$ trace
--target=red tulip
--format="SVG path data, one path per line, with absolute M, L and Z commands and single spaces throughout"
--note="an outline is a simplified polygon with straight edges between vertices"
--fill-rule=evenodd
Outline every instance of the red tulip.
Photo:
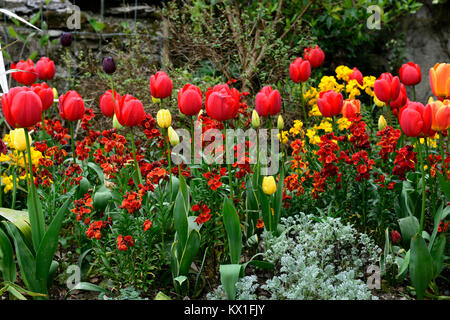
M 343 105 L 343 97 L 341 93 L 337 93 L 331 90 L 324 92 L 320 92 L 319 97 L 317 101 L 318 107 L 321 113 L 325 117 L 330 117 L 340 115 Z
M 156 74 L 151 76 L 150 79 L 150 90 L 151 94 L 153 97 L 162 99 L 167 97 L 171 95 L 172 94 L 173 86 L 172 80 L 170 78 L 166 73 L 162 71 L 158 71 Z
M 400 90 L 400 81 L 397 76 L 393 77 L 391 73 L 383 73 L 375 82 L 374 87 L 374 91 L 377 98 L 381 101 L 387 103 L 394 100 L 398 97 Z
M 85 105 L 83 100 L 81 96 L 75 91 L 69 91 L 64 95 L 59 96 L 59 109 L 60 115 L 62 119 L 70 121 L 74 121 L 82 119 L 85 113 Z
M 363 81 L 363 76 L 361 72 L 355 67 L 354 66 L 353 71 L 349 76 L 349 80 L 357 80 L 358 84 L 362 86 L 364 82 Z
M 50 80 L 54 78 L 55 72 L 55 66 L 54 62 L 47 57 L 42 57 L 36 64 L 36 69 L 37 75 L 40 80 Z
M 392 232 L 391 230 L 390 238 L 391 236 L 391 241 L 395 244 L 399 243 L 401 240 L 402 239 L 400 233 L 398 231 L 394 230 Z
M 114 99 L 113 96 L 112 90 L 107 90 L 101 97 L 99 102 L 101 111 L 104 116 L 109 117 L 113 117 L 115 108 L 115 105 L 119 105 L 121 97 L 114 89 Z
M 397 98 L 394 100 L 389 103 L 391 104 L 389 104 L 392 109 L 396 108 L 399 109 L 403 107 L 407 103 L 408 99 L 406 89 L 405 87 L 401 82 L 400 87 L 400 91 Z
M 308 60 L 304 60 L 301 58 L 297 58 L 290 64 L 289 73 L 292 80 L 292 81 L 296 83 L 303 82 L 307 81 L 309 79 L 311 72 L 311 66 L 309 61 Z
M 31 88 L 40 98 L 41 99 L 43 111 L 47 110 L 48 109 L 53 105 L 54 101 L 54 94 L 53 89 L 48 86 L 44 81 L 43 83 L 37 84 L 33 84 Z
M 405 85 L 408 86 L 413 86 L 418 84 L 421 80 L 421 71 L 420 67 L 416 64 L 410 61 L 409 63 L 403 64 L 399 70 L 399 74 L 401 82 Z
M 180 112 L 186 115 L 191 116 L 198 114 L 202 108 L 202 94 L 201 90 L 197 87 L 191 84 L 186 84 L 183 88 L 179 90 L 178 95 L 178 104 Z
M 1 100 L 2 110 L 7 122 L 14 128 L 26 128 L 34 126 L 37 123 L 41 121 L 42 111 L 42 102 L 38 95 L 29 88 L 25 87 L 13 87 L 9 92 L 2 95 Z
M 410 137 L 425 136 L 430 136 L 435 132 L 431 129 L 432 121 L 432 113 L 430 105 L 427 105 L 425 108 L 422 103 L 416 102 L 409 102 L 404 108 L 400 109 L 399 119 L 400 125 L 405 135 Z
M 281 109 L 281 98 L 280 94 L 278 90 L 273 90 L 271 86 L 264 86 L 261 90 L 256 96 L 255 101 L 255 108 L 259 115 L 263 117 L 271 116 L 275 115 L 279 113 Z
M 315 48 L 307 48 L 304 50 L 304 54 L 303 58 L 309 61 L 310 63 L 312 68 L 316 68 L 321 66 L 323 64 L 325 57 L 324 53 L 317 44 Z
M 123 126 L 128 126 L 130 127 L 140 125 L 146 116 L 143 105 L 138 99 L 130 95 L 125 95 L 120 98 L 120 103 L 115 105 L 115 114 L 119 123 Z
M 11 65 L 11 69 L 18 69 L 24 71 L 22 72 L 13 72 L 12 75 L 13 79 L 14 79 L 19 83 L 24 85 L 29 86 L 35 82 L 37 78 L 37 76 L 35 66 L 32 60 L 28 59 L 27 61 L 22 60 L 17 63 L 12 63 Z
M 207 113 L 209 117 L 218 121 L 224 121 L 229 120 L 235 117 L 238 111 L 239 106 L 240 96 L 239 92 L 234 88 L 230 89 L 227 84 L 221 84 L 214 86 L 214 88 L 209 88 L 205 96 L 205 108 Z
M 361 105 L 360 100 L 356 99 L 350 100 L 348 99 L 343 102 L 342 113 L 342 114 L 345 118 L 350 119 L 354 118 L 357 113 L 361 113 L 360 112 Z

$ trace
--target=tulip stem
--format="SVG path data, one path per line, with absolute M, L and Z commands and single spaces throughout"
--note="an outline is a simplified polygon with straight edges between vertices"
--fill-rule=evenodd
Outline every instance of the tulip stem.
M 138 181 L 138 185 L 141 184 L 142 184 L 142 178 L 139 166 L 137 160 L 136 153 L 136 149 L 135 145 L 134 136 L 133 127 L 130 127 L 131 133 L 132 150 L 133 154 L 134 161 L 135 165 L 135 169 L 137 172 Z
M 69 79 L 70 89 L 73 90 L 72 76 L 71 73 L 71 64 L 69 52 L 68 48 L 66 46 L 66 56 L 68 68 L 69 75 Z
M 173 188 L 172 185 L 172 170 L 171 157 L 170 146 L 170 142 L 168 134 L 168 129 L 165 129 L 165 138 L 167 145 L 167 158 L 169 166 L 169 174 L 170 192 L 170 199 L 172 199 Z M 167 141 L 166 139 L 167 136 Z
M 228 162 L 227 155 L 228 151 L 227 136 L 227 124 L 228 123 L 224 122 L 225 136 L 225 145 L 224 149 L 225 155 L 225 161 L 227 165 L 229 181 L 230 191 L 231 199 L 232 203 L 234 199 L 233 194 L 232 178 L 231 173 L 231 163 Z M 233 160 L 234 156 L 234 154 L 232 158 Z
M 28 174 L 27 163 L 25 151 L 22 152 L 24 162 L 25 174 L 26 179 L 27 183 L 27 187 L 28 189 L 29 182 L 29 178 Z
M 448 177 L 445 164 L 444 151 L 444 138 L 441 131 L 440 136 L 440 151 L 441 155 L 442 169 L 442 174 L 447 181 Z
M 424 166 L 422 148 L 420 142 L 420 138 L 417 138 L 417 145 L 419 156 L 419 164 L 421 169 L 422 183 L 422 203 L 421 212 L 420 225 L 419 234 L 420 236 L 423 230 L 424 217 L 425 207 L 426 194 L 425 187 L 425 179 Z
M 43 110 L 42 112 L 42 127 L 43 137 L 45 140 L 46 136 L 45 123 L 45 115 Z
M 74 162 L 76 162 L 76 157 L 74 141 L 74 136 L 73 125 L 72 121 L 69 121 L 70 132 L 71 138 L 72 157 Z
M 416 93 L 415 86 L 412 86 L 413 94 L 413 98 L 415 102 L 416 100 Z
M 44 235 L 45 229 L 45 224 L 44 217 L 40 215 L 38 207 L 38 196 L 36 192 L 35 193 L 35 188 L 33 176 L 32 163 L 31 151 L 30 140 L 28 132 L 26 128 L 24 128 L 28 156 L 29 176 L 29 180 L 28 197 L 31 196 L 31 200 L 33 208 L 28 207 L 29 214 L 34 216 L 32 219 L 30 215 L 30 221 L 38 224 L 37 228 L 35 229 L 38 233 L 36 237 L 40 241 Z M 35 246 L 40 243 L 34 243 Z M 34 229 L 32 225 L 32 230 Z
M 13 191 L 12 204 L 11 208 L 14 210 L 15 209 L 16 197 L 17 187 L 17 183 L 16 179 L 17 175 L 16 170 L 17 169 L 14 165 L 13 172 Z M 1 203 L 0 205 L 1 207 Z
M 113 99 L 114 113 L 115 111 L 115 96 L 114 85 L 112 76 L 110 74 L 110 79 L 112 94 Z
M 392 118 L 391 111 L 389 104 L 390 103 L 386 103 L 387 110 L 388 120 L 388 125 L 389 125 L 394 128 L 394 126 L 392 122 Z
M 300 88 L 301 86 L 301 102 L 304 115 L 304 120 L 306 126 L 307 123 L 307 115 L 305 106 L 303 93 L 304 89 L 304 84 L 302 81 Z
M 195 141 L 194 128 L 194 123 L 195 121 L 193 116 L 191 116 L 191 159 L 190 163 L 193 164 L 195 163 L 195 149 L 194 151 L 195 143 L 194 145 Z

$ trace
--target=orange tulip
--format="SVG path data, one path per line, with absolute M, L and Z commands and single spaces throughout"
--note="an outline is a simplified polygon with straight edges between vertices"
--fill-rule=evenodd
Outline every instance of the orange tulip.
M 432 130 L 437 131 L 442 131 L 447 129 L 450 125 L 450 102 L 449 100 L 445 100 L 444 102 L 439 101 L 435 101 L 429 104 L 431 108 L 432 112 Z
M 442 64 L 437 63 L 434 67 L 430 69 L 429 74 L 430 84 L 434 95 L 442 100 L 450 98 L 450 63 L 440 63 Z
M 350 119 L 354 117 L 357 113 L 361 113 L 360 112 L 361 107 L 360 100 L 356 99 L 348 99 L 344 101 L 344 102 L 342 110 L 342 114 L 345 118 Z

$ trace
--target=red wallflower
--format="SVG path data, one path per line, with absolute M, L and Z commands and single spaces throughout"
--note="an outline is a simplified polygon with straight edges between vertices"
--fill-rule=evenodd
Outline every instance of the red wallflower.
M 148 231 L 151 227 L 152 226 L 152 222 L 151 221 L 147 219 L 147 221 L 146 219 L 143 225 L 143 229 L 144 231 Z
M 141 207 L 142 198 L 141 197 L 138 193 L 134 192 L 127 192 L 124 197 L 125 198 L 122 202 L 121 206 L 122 208 L 127 210 L 129 214 L 131 214 L 140 209 Z
M 89 214 L 92 210 L 89 208 L 93 208 L 92 199 L 88 192 L 84 197 L 84 198 L 77 200 L 74 201 L 75 206 L 76 207 L 70 210 L 76 215 L 76 220 L 78 221 L 82 220 L 85 214 Z
M 117 242 L 118 250 L 121 251 L 127 251 L 128 249 L 128 247 L 132 247 L 134 246 L 134 242 L 132 236 L 128 236 L 122 237 L 124 236 L 120 235 L 117 238 Z
M 401 135 L 401 131 L 398 129 L 393 129 L 392 127 L 388 126 L 386 128 L 378 132 L 377 131 L 377 136 L 381 136 L 381 140 L 376 145 L 381 147 L 381 148 L 378 154 L 383 160 L 387 160 L 388 156 L 396 150 L 397 142 Z
M 395 165 L 393 169 L 393 174 L 399 176 L 400 180 L 406 180 L 405 174 L 410 171 L 414 171 L 417 160 L 417 153 L 413 151 L 413 146 L 407 144 L 406 146 L 397 151 L 397 155 L 394 161 Z
M 208 186 L 210 186 L 211 190 L 216 190 L 220 187 L 222 186 L 222 182 L 220 180 L 222 176 L 226 175 L 227 171 L 227 169 L 225 168 L 221 168 L 219 172 L 215 168 L 210 172 L 204 173 L 203 175 L 208 181 Z
M 91 223 L 87 231 L 86 230 L 86 234 L 89 239 L 96 238 L 94 239 L 100 240 L 101 238 L 101 232 L 103 228 L 112 223 L 109 221 L 93 221 L 95 222 Z
M 199 213 L 198 217 L 193 221 L 197 223 L 197 225 L 198 225 L 202 224 L 210 220 L 211 216 L 210 211 L 211 213 L 211 211 L 207 205 L 200 202 L 199 204 L 196 204 L 192 206 L 191 210 L 195 212 L 199 212 Z

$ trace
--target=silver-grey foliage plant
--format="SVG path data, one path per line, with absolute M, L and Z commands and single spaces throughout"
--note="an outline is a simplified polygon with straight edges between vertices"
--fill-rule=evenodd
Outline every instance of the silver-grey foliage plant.
M 264 299 L 274 299 L 281 300 L 285 299 L 306 300 L 318 299 L 329 300 L 357 300 L 377 299 L 367 287 L 364 271 L 368 265 L 377 264 L 382 250 L 365 234 L 359 234 L 350 224 L 343 224 L 339 218 L 329 218 L 317 220 L 314 216 L 301 213 L 294 217 L 282 218 L 281 227 L 285 229 L 280 236 L 274 237 L 270 232 L 264 232 L 262 236 L 264 249 L 264 260 L 271 262 L 275 265 L 274 276 L 263 283 L 259 282 L 255 275 L 243 277 L 237 284 L 237 299 L 245 300 Z M 226 295 L 220 285 L 216 290 L 208 295 L 208 299 L 225 299 Z

